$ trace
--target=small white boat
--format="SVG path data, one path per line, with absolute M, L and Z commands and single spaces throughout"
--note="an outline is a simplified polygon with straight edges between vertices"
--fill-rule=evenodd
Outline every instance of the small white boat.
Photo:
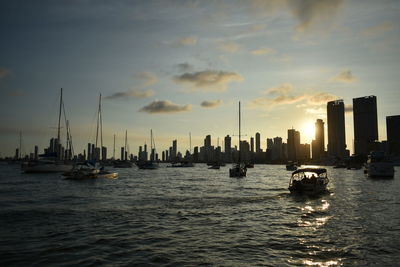
M 394 176 L 394 164 L 386 159 L 385 155 L 383 151 L 372 151 L 368 157 L 368 160 L 366 166 L 366 172 L 368 176 L 368 177 L 385 178 L 393 178 Z
M 324 168 L 302 168 L 304 169 L 299 169 L 293 172 L 291 178 L 289 182 L 289 189 L 291 193 L 317 194 L 321 193 L 326 192 L 327 188 L 327 184 L 330 182 L 327 176 L 327 170 Z

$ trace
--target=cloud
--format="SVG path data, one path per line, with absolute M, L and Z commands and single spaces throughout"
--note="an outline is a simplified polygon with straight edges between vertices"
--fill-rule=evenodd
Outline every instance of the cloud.
M 317 26 L 322 27 L 326 30 L 326 26 L 332 21 L 337 12 L 341 9 L 344 0 L 271 0 L 267 1 L 263 0 L 252 0 L 251 5 L 253 9 L 259 14 L 269 15 L 280 10 L 289 11 L 298 21 L 296 28 L 297 31 L 304 32 L 309 30 Z
M 251 54 L 256 55 L 272 55 L 276 53 L 276 51 L 275 50 L 270 48 L 264 47 L 265 48 L 261 48 L 254 50 L 251 51 Z
M 351 70 L 344 70 L 341 72 L 336 76 L 332 78 L 332 81 L 339 82 L 347 83 L 351 83 L 357 80 L 352 73 Z
M 230 72 L 210 70 L 206 70 L 198 72 L 190 73 L 185 73 L 181 75 L 174 77 L 174 81 L 178 83 L 189 84 L 192 91 L 215 91 L 219 92 L 227 90 L 227 85 L 231 82 L 238 81 L 242 81 L 243 77 L 239 74 L 234 72 Z
M 8 69 L 3 67 L 0 67 L 0 79 L 1 79 L 11 76 L 12 72 Z
M 214 100 L 206 101 L 208 100 L 201 102 L 201 106 L 204 108 L 214 108 L 221 105 L 224 102 L 220 100 Z
M 197 43 L 197 37 L 182 37 L 177 40 L 177 44 L 183 46 L 187 46 L 196 45 Z
M 179 105 L 171 102 L 167 100 L 163 101 L 154 101 L 149 104 L 146 106 L 142 107 L 139 111 L 148 113 L 152 114 L 165 113 L 171 113 L 184 112 L 192 110 L 192 106 L 190 105 Z
M 147 87 L 152 85 L 156 83 L 157 83 L 158 79 L 157 78 L 153 73 L 149 72 L 141 72 L 136 74 L 135 73 L 134 78 L 141 80 L 142 84 L 143 87 Z
M 235 53 L 239 51 L 241 47 L 240 45 L 236 43 L 231 41 L 226 41 L 228 42 L 220 42 L 219 45 L 219 49 L 225 52 L 231 53 Z
M 393 23 L 389 22 L 386 22 L 373 26 L 367 28 L 362 31 L 362 35 L 366 37 L 375 37 L 381 35 L 386 32 L 392 31 L 395 27 Z
M 136 89 L 132 89 L 127 91 L 121 92 L 117 92 L 109 96 L 105 97 L 105 99 L 114 99 L 133 98 L 148 98 L 154 95 L 154 91 L 150 89 L 144 90 Z
M 328 93 L 322 92 L 310 92 L 298 94 L 295 89 L 293 85 L 289 83 L 285 83 L 277 87 L 270 88 L 263 93 L 268 95 L 267 96 L 254 99 L 251 102 L 251 106 L 255 107 L 272 108 L 276 106 L 283 105 L 288 105 L 298 103 L 306 103 L 303 105 L 298 105 L 298 107 L 303 107 L 325 105 L 329 101 L 337 99 L 337 96 Z
M 181 72 L 185 72 L 192 71 L 194 67 L 191 64 L 187 63 L 181 63 L 176 65 L 179 71 Z

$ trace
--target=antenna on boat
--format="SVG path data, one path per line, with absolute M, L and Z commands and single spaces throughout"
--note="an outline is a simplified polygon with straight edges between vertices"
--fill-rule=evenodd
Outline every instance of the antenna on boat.
M 59 114 L 58 124 L 58 128 L 57 137 L 58 143 L 60 143 L 60 129 L 61 119 L 62 103 L 63 90 L 61 87 L 60 99 Z

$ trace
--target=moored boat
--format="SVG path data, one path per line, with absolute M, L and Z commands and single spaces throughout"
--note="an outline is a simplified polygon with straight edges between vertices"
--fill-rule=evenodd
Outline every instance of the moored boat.
M 394 164 L 387 159 L 383 151 L 372 151 L 368 157 L 368 160 L 366 165 L 366 169 L 365 169 L 368 176 L 368 177 L 385 178 L 393 178 L 394 176 Z

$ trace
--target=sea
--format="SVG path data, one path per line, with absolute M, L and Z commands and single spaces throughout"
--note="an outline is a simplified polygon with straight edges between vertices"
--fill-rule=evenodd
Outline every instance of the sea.
M 2 164 L 0 168 L 0 266 L 400 266 L 400 168 L 396 167 L 395 177 L 391 179 L 372 179 L 365 176 L 363 170 L 354 170 L 327 168 L 329 180 L 329 193 L 312 197 L 289 194 L 288 185 L 291 174 L 283 165 L 258 165 L 248 170 L 246 178 L 229 178 L 229 165 L 217 170 L 209 170 L 205 164 L 198 164 L 193 168 L 168 168 L 162 164 L 158 170 L 116 169 L 119 173 L 119 179 L 66 180 L 60 174 L 23 174 L 18 165 Z

